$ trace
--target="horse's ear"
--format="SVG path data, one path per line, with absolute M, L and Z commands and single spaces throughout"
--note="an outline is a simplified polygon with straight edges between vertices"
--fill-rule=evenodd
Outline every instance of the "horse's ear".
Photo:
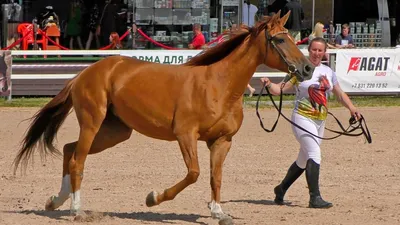
M 275 17 L 280 18 L 281 10 L 280 10 L 273 16 L 277 16 Z
M 276 24 L 280 17 L 280 11 L 277 12 L 279 13 L 274 14 L 269 21 L 269 23 L 267 24 L 271 25 Z
M 284 26 L 286 23 L 290 15 L 291 11 L 289 10 L 280 20 L 281 25 Z

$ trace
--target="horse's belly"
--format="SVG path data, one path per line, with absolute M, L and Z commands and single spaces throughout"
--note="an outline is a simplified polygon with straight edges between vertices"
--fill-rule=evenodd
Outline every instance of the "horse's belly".
M 176 139 L 172 131 L 171 121 L 164 115 L 160 115 L 153 111 L 155 109 L 147 109 L 138 107 L 133 109 L 126 106 L 121 106 L 115 107 L 114 105 L 113 110 L 114 114 L 120 118 L 127 126 L 144 135 L 154 138 L 164 140 L 176 140 Z

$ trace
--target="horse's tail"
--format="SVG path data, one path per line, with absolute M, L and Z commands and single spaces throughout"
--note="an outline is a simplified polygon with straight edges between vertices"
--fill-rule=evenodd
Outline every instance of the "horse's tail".
M 37 146 L 39 144 L 41 158 L 43 159 L 46 155 L 50 153 L 53 155 L 61 155 L 60 151 L 55 148 L 53 144 L 54 139 L 60 127 L 68 115 L 73 105 L 71 95 L 71 91 L 75 78 L 67 83 L 67 85 L 62 89 L 58 95 L 57 95 L 31 118 L 32 121 L 26 132 L 25 136 L 21 142 L 22 146 L 18 154 L 14 160 L 14 174 L 21 162 L 25 169 Z

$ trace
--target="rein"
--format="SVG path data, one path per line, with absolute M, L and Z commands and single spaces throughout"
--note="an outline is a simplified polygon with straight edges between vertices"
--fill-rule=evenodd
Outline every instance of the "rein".
M 268 88 L 265 88 L 274 106 L 278 112 L 278 116 L 274 124 L 270 130 L 265 128 L 259 113 L 259 102 L 261 97 L 263 93 L 263 87 L 258 96 L 256 104 L 256 114 L 259 119 L 261 127 L 267 132 L 273 132 L 275 129 L 277 124 L 280 117 L 281 116 L 293 125 L 303 131 L 317 138 L 324 140 L 331 140 L 339 137 L 343 135 L 348 136 L 357 136 L 364 135 L 368 143 L 372 143 L 372 139 L 364 117 L 361 114 L 361 117 L 357 122 L 353 116 L 349 120 L 349 125 L 346 129 L 339 120 L 332 113 L 328 112 L 328 114 L 332 116 L 335 119 L 342 131 L 338 131 L 330 129 L 325 127 L 325 129 L 334 133 L 339 134 L 332 137 L 324 138 L 326 137 L 321 137 L 312 133 L 300 126 L 295 123 L 291 120 L 286 117 L 282 112 L 282 98 L 283 92 L 282 90 L 285 84 L 283 82 L 281 86 L 279 106 L 278 107 L 272 97 L 271 93 L 269 92 Z M 362 131 L 359 133 L 354 133 L 355 131 L 360 129 Z M 266 82 L 263 83 L 264 87 L 265 87 Z

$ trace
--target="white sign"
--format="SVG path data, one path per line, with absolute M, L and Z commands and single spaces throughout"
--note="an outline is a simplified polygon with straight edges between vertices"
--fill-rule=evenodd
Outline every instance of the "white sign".
M 400 92 L 400 49 L 354 49 L 350 50 L 342 50 L 337 52 L 336 65 L 336 71 L 339 82 L 342 88 L 346 92 Z
M 120 55 L 132 57 L 134 57 L 140 60 L 159 63 L 166 64 L 182 64 L 187 62 L 187 61 L 201 52 L 201 50 L 167 50 L 169 51 L 161 50 L 139 50 L 141 51 L 133 50 L 121 50 Z

